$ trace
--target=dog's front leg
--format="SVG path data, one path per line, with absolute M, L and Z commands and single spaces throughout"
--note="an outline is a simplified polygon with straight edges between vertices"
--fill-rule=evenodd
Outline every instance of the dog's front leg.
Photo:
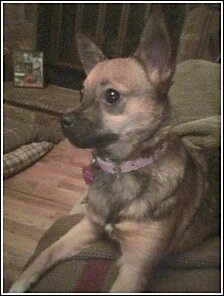
M 127 292 L 131 293 L 136 292 L 144 292 L 156 265 L 159 263 L 167 250 L 170 235 L 172 231 L 172 228 L 168 221 L 167 223 L 156 221 L 158 222 L 143 223 L 133 222 L 120 222 L 115 228 L 114 232 L 117 236 L 121 246 L 122 256 L 120 260 L 121 265 L 118 276 L 111 289 L 110 292 Z
M 43 251 L 34 261 L 20 276 L 17 281 L 13 284 L 9 292 L 12 293 L 19 293 L 28 290 L 31 284 L 37 281 L 41 274 L 48 269 L 53 265 L 58 262 L 69 258 L 78 253 L 82 249 L 97 239 L 97 233 L 94 224 L 86 217 L 85 217 L 67 233 L 62 237 L 50 246 Z

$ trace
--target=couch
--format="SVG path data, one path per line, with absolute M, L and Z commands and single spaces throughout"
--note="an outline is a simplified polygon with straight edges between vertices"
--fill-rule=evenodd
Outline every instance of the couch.
M 173 80 L 174 82 L 170 90 L 171 110 L 170 119 L 166 127 L 171 133 L 175 133 L 182 138 L 185 145 L 189 145 L 195 149 L 203 149 L 211 147 L 220 152 L 220 112 L 221 108 L 220 91 L 220 65 L 201 60 L 189 60 L 179 64 Z M 153 277 L 150 281 L 146 292 L 157 293 L 217 293 L 221 291 L 221 241 L 219 236 L 214 236 L 209 238 L 201 244 L 182 254 L 174 254 L 166 257 L 163 261 L 157 268 Z M 103 241 L 91 245 L 79 254 L 64 262 L 59 263 L 44 274 L 38 283 L 31 288 L 30 293 L 64 293 L 68 292 L 79 293 L 101 292 L 104 293 L 108 290 L 116 276 L 118 271 L 116 262 L 120 254 L 119 246 L 114 243 L 102 240 Z M 43 250 L 49 245 L 64 234 L 75 224 L 81 219 L 85 210 L 85 205 L 81 204 L 77 206 L 72 214 L 62 218 L 55 222 L 40 240 L 34 253 L 28 264 Z
M 4 117 L 3 122 L 3 171 L 4 179 L 11 177 L 31 165 L 37 161 L 48 152 L 59 142 L 64 138 L 60 126 L 58 118 L 61 114 L 68 112 L 76 108 L 79 103 L 79 92 L 65 88 L 49 85 L 44 89 L 40 89 L 22 88 L 14 87 L 12 82 L 4 82 L 4 96 L 3 113 Z

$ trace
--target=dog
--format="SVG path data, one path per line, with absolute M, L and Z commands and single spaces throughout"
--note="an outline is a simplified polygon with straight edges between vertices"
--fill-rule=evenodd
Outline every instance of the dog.
M 209 181 L 213 180 L 216 173 L 205 153 L 185 146 L 181 139 L 164 129 L 169 113 L 168 93 L 175 68 L 172 61 L 170 40 L 163 17 L 162 10 L 155 5 L 152 9 L 138 47 L 134 55 L 124 58 L 106 59 L 101 50 L 88 38 L 79 33 L 77 44 L 79 55 L 87 76 L 84 85 L 81 104 L 75 111 L 65 115 L 61 119 L 62 128 L 65 135 L 73 145 L 83 148 L 92 148 L 93 154 L 92 169 L 94 173 L 94 179 L 89 188 L 87 200 L 87 209 L 83 219 L 62 237 L 41 253 L 25 270 L 11 287 L 10 292 L 23 292 L 29 289 L 32 283 L 37 281 L 41 274 L 57 262 L 71 257 L 90 244 L 100 239 L 106 234 L 109 239 L 117 241 L 121 250 L 120 267 L 118 275 L 109 292 L 144 292 L 155 268 L 167 254 L 174 252 L 182 252 L 192 247 L 218 231 L 219 222 L 218 217 L 219 202 L 212 190 L 213 186 Z M 209 173 L 214 177 L 209 179 Z

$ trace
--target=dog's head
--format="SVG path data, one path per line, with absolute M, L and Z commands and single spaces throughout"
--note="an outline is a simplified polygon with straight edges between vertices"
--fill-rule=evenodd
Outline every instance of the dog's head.
M 87 76 L 83 86 L 83 100 L 81 105 L 78 109 L 62 118 L 62 126 L 64 133 L 73 145 L 84 148 L 94 148 L 102 153 L 108 154 L 112 153 L 114 158 L 125 158 L 139 142 L 149 137 L 157 130 L 167 111 L 168 100 L 167 99 L 167 92 L 169 88 L 173 72 L 170 54 L 170 43 L 168 35 L 162 15 L 161 9 L 155 5 L 150 16 L 141 38 L 140 43 L 134 55 L 128 58 L 106 59 L 100 49 L 91 41 L 86 37 L 82 35 L 78 35 L 78 51 Z

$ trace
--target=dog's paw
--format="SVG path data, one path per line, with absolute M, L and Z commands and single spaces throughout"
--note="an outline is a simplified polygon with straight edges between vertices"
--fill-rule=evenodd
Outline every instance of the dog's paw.
M 22 293 L 26 291 L 29 287 L 29 284 L 21 281 L 16 281 L 11 287 L 8 293 Z

